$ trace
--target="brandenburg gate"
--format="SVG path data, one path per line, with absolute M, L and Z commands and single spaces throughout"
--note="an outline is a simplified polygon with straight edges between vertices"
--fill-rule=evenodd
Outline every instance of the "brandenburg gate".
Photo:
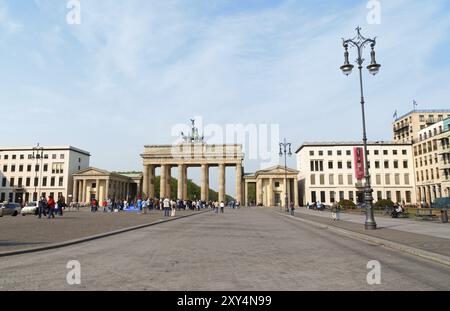
M 160 198 L 175 197 L 171 192 L 170 182 L 171 178 L 171 170 L 174 166 L 178 168 L 178 176 L 177 199 L 187 199 L 187 171 L 188 167 L 201 167 L 201 201 L 209 201 L 209 171 L 210 167 L 218 167 L 218 202 L 226 201 L 226 184 L 225 180 L 226 176 L 226 167 L 235 167 L 236 171 L 236 201 L 242 202 L 243 184 L 243 163 L 244 155 L 242 149 L 242 145 L 236 144 L 205 144 L 203 137 L 199 137 L 198 132 L 192 119 L 192 133 L 188 136 L 183 136 L 183 142 L 172 145 L 148 145 L 144 147 L 144 151 L 141 155 L 143 162 L 143 195 L 151 198 L 155 197 L 155 172 L 156 168 L 160 167 Z

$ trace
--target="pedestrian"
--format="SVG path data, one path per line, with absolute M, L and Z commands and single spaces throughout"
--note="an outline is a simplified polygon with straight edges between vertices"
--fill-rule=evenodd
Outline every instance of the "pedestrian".
M 174 217 L 176 213 L 176 202 L 173 200 L 171 200 L 171 217 Z
M 220 211 L 223 215 L 224 211 L 225 203 L 222 201 L 221 200 L 220 207 Z
M 166 198 L 161 202 L 163 202 L 164 214 L 165 217 L 168 217 L 170 214 L 169 210 L 170 208 L 170 200 L 167 198 Z
M 334 202 L 331 208 L 331 217 L 333 221 L 335 221 L 339 220 L 339 205 L 335 202 Z
M 142 210 L 143 214 L 147 214 L 148 202 L 148 197 L 146 200 L 142 201 Z
M 54 212 L 56 203 L 55 202 L 53 198 L 53 196 L 49 196 L 49 198 L 47 202 L 48 210 L 48 219 L 53 218 L 55 218 Z
M 44 217 L 46 217 L 47 213 L 46 212 L 47 206 L 47 202 L 45 198 L 46 197 L 41 196 L 40 200 L 38 204 L 38 217 L 41 218 L 43 213 Z
M 293 216 L 294 216 L 295 206 L 294 208 L 294 204 L 292 201 L 290 204 L 290 215 Z

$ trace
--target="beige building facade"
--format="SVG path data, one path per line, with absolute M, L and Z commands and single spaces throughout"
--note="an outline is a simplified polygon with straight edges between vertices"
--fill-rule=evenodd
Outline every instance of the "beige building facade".
M 297 178 L 299 172 L 296 170 L 288 168 L 286 169 L 282 166 L 277 165 L 264 170 L 260 170 L 253 174 L 246 174 L 244 177 L 245 190 L 244 203 L 246 206 L 253 205 L 262 205 L 268 207 L 281 206 L 285 206 L 285 199 L 287 195 L 289 205 L 292 201 L 296 207 L 299 205 L 299 198 Z M 256 188 L 256 202 L 250 202 L 249 197 L 249 184 L 255 184 Z
M 138 193 L 140 180 L 143 175 L 135 174 L 134 178 L 129 176 L 92 167 L 90 167 L 73 174 L 73 180 L 74 186 L 73 195 L 75 202 L 86 204 L 95 199 L 100 202 L 108 199 L 123 200 L 136 197 Z
M 143 184 L 142 192 L 144 197 L 155 197 L 159 195 L 160 198 L 187 199 L 187 182 L 188 178 L 187 173 L 189 167 L 201 167 L 201 201 L 209 201 L 209 172 L 211 167 L 218 167 L 218 195 L 219 201 L 226 201 L 226 180 L 226 167 L 235 167 L 236 173 L 236 201 L 242 202 L 243 184 L 243 168 L 242 164 L 244 157 L 242 149 L 242 145 L 234 144 L 207 144 L 201 141 L 195 142 L 185 142 L 173 145 L 149 145 L 144 147 L 144 151 L 141 155 L 143 162 Z M 178 171 L 178 192 L 173 194 L 170 186 L 171 174 L 171 168 L 176 167 Z M 155 169 L 160 168 L 160 194 L 155 194 Z
M 418 202 L 424 203 L 428 206 L 438 198 L 450 196 L 449 190 L 450 156 L 449 139 L 450 141 L 450 117 L 418 131 L 416 142 L 413 146 L 414 156 L 415 175 L 417 188 L 417 197 Z
M 414 110 L 396 119 L 393 123 L 393 142 L 410 143 L 415 143 L 417 140 L 419 131 L 435 123 L 443 120 L 446 118 L 450 117 L 450 109 L 440 109 L 436 110 Z
M 42 195 L 47 197 L 51 195 L 56 198 L 62 195 L 68 203 L 72 200 L 73 182 L 73 174 L 78 171 L 89 167 L 90 153 L 86 151 L 70 146 L 40 146 L 34 147 L 0 148 L 0 202 L 7 201 L 21 203 L 36 201 Z
M 327 143 L 305 143 L 296 151 L 297 157 L 297 164 L 300 192 L 300 204 L 305 205 L 309 203 L 318 202 L 329 204 L 343 200 L 350 200 L 356 204 L 363 201 L 364 181 L 364 171 L 363 144 L 355 142 L 329 142 Z M 374 200 L 389 199 L 395 202 L 411 204 L 416 204 L 414 170 L 411 143 L 377 142 L 369 142 L 368 147 L 369 173 L 370 173 Z

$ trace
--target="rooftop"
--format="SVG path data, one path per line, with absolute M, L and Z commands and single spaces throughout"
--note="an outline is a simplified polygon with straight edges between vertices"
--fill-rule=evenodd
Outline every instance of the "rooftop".
M 324 146 L 324 147 L 328 146 L 332 147 L 333 146 L 362 146 L 364 142 L 360 141 L 346 141 L 348 142 L 342 141 L 344 142 L 305 142 L 296 150 L 296 154 L 297 153 L 302 149 L 305 147 Z M 385 146 L 390 145 L 405 146 L 409 146 L 412 144 L 410 143 L 403 142 L 383 141 L 369 141 L 366 145 L 373 146 Z
M 68 145 L 63 145 L 61 146 L 40 146 L 38 147 L 43 148 L 44 151 L 54 151 L 69 150 L 73 151 L 90 156 L 90 152 Z M 5 151 L 31 151 L 35 148 L 37 148 L 34 146 L 28 146 L 24 147 L 0 147 L 0 152 Z
M 427 109 L 419 110 L 415 109 L 417 110 L 413 110 L 395 119 L 397 120 L 393 121 L 395 122 L 408 116 L 414 113 L 450 113 L 450 109 Z

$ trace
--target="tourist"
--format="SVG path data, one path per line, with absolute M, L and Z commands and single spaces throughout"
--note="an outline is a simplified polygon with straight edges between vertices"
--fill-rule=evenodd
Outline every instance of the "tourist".
M 170 215 L 169 208 L 170 210 L 170 200 L 168 198 L 164 198 L 164 200 L 162 202 L 164 210 L 164 216 L 167 217 Z
M 171 211 L 171 217 L 174 217 L 176 213 L 176 202 L 173 200 L 171 200 L 171 205 L 170 203 Z
M 43 213 L 44 215 L 45 218 L 47 214 L 46 212 L 47 206 L 47 202 L 45 198 L 46 197 L 41 196 L 40 201 L 38 203 L 38 217 L 41 218 Z
M 147 214 L 147 210 L 149 202 L 147 197 L 147 199 L 143 201 L 142 202 L 142 208 L 143 214 Z
M 290 204 L 290 215 L 293 216 L 294 216 L 295 206 L 294 208 L 294 204 L 292 201 Z
M 102 203 L 103 211 L 104 213 L 107 212 L 108 204 L 106 200 L 105 199 Z
M 53 196 L 49 196 L 49 198 L 47 202 L 48 210 L 48 219 L 53 218 L 55 218 L 54 211 L 56 203 L 55 202 L 53 198 Z
M 224 211 L 225 203 L 222 201 L 221 200 L 220 207 L 220 211 L 223 215 Z

